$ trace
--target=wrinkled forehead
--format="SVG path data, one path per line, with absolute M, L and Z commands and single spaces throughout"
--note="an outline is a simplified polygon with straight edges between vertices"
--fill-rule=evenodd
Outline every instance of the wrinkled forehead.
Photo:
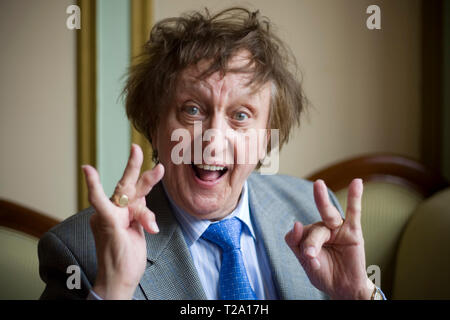
M 190 88 L 198 88 L 208 90 L 213 90 L 218 87 L 222 88 L 231 86 L 235 89 L 238 89 L 243 92 L 256 93 L 261 88 L 261 84 L 256 84 L 253 80 L 254 76 L 253 67 L 250 57 L 250 53 L 246 51 L 240 51 L 230 58 L 226 67 L 226 70 L 218 70 L 211 74 L 206 73 L 213 63 L 212 59 L 204 59 L 198 62 L 197 64 L 189 66 L 182 71 L 179 76 L 177 82 L 177 89 Z

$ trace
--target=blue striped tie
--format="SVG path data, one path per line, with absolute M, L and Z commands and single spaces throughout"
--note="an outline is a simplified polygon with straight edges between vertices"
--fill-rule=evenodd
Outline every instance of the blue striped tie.
M 217 223 L 212 223 L 203 234 L 202 238 L 212 242 L 219 246 L 222 250 L 222 263 L 219 276 L 219 296 L 221 300 L 256 300 L 256 295 L 250 284 L 244 264 L 242 254 L 240 247 L 240 239 L 242 228 L 242 224 L 240 220 L 235 217 L 223 220 Z

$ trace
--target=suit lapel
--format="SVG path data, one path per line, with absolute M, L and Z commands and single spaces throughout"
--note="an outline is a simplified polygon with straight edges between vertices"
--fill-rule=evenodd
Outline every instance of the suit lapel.
M 273 278 L 275 285 L 278 290 L 279 299 L 320 299 L 321 295 L 320 291 L 313 287 L 308 278 L 301 265 L 284 240 L 285 235 L 293 226 L 295 220 L 294 216 L 287 212 L 282 202 L 271 193 L 266 190 L 263 185 L 256 183 L 250 179 L 248 180 L 249 192 L 249 202 L 251 215 L 264 244 L 271 266 Z
M 143 276 L 140 282 L 140 286 L 146 298 L 151 300 L 158 299 L 206 299 L 206 297 L 188 248 L 185 242 L 181 229 L 173 215 L 161 183 L 158 183 L 147 197 L 147 206 L 155 213 L 160 232 L 154 236 L 145 232 L 147 248 L 147 266 Z

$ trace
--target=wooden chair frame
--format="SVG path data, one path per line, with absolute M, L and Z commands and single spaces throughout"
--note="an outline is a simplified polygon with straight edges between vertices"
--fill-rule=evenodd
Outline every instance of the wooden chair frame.
M 31 235 L 38 238 L 42 237 L 42 235 L 54 226 L 60 222 L 55 219 L 38 212 L 12 202 L 4 200 L 0 200 L 0 226 L 6 227 L 15 230 Z
M 414 190 L 427 197 L 450 185 L 442 176 L 426 167 L 422 163 L 410 158 L 398 155 L 384 154 L 370 154 L 342 161 L 312 174 L 307 179 L 313 181 L 320 179 L 324 180 L 329 188 L 335 192 L 336 191 L 346 188 L 353 178 L 362 178 L 364 182 L 387 182 L 403 186 Z

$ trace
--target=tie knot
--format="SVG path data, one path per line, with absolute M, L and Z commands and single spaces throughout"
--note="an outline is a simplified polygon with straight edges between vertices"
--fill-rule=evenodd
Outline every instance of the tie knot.
M 238 218 L 234 217 L 233 218 L 220 221 L 220 222 L 210 224 L 206 231 L 202 234 L 202 238 L 212 242 L 220 246 L 223 251 L 230 251 L 236 249 L 240 249 L 240 239 L 242 228 L 242 223 Z

